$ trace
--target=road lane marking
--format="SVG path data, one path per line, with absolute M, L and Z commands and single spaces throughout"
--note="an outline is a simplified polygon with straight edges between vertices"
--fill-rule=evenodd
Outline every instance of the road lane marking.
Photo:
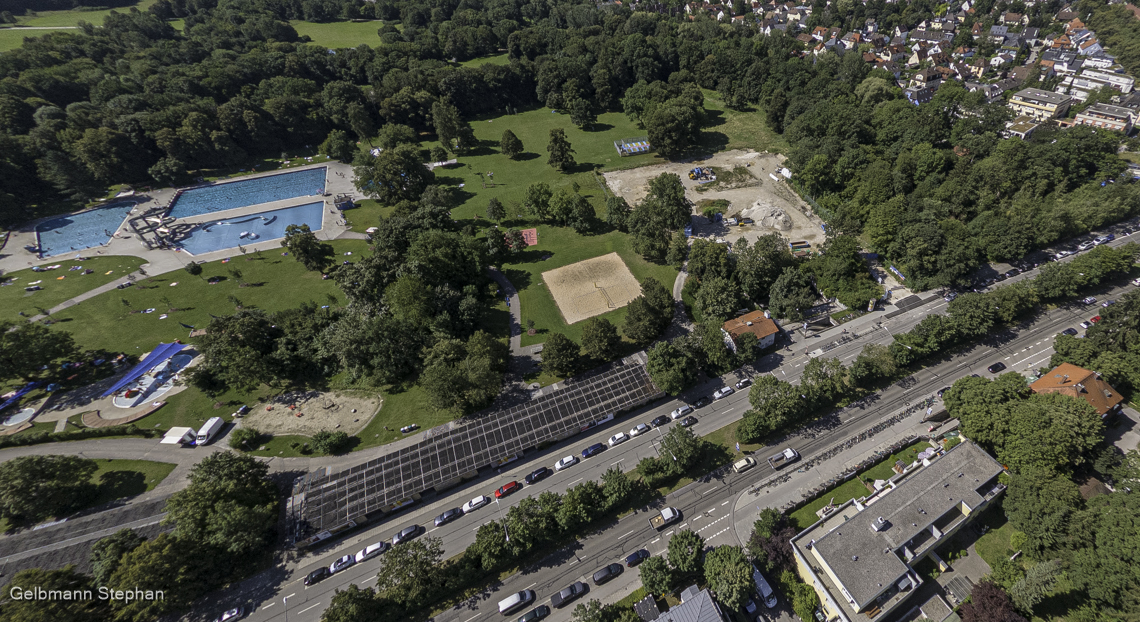
M 295 592 L 283 598 L 290 598 L 294 596 L 295 596 L 296 593 Z
M 659 537 L 650 542 L 650 544 L 653 544 L 659 541 L 660 541 L 661 538 Z
M 719 505 L 723 506 L 726 505 L 731 502 L 731 500 L 727 500 L 721 504 Z
M 536 582 L 529 585 L 525 588 L 523 589 L 529 589 L 537 585 L 537 582 Z
M 681 525 L 680 525 L 678 529 L 684 529 L 688 524 L 689 523 L 685 523 Z M 670 533 L 672 533 L 671 531 Z
M 266 609 L 275 605 L 277 603 L 274 601 L 268 604 L 263 606 L 261 609 L 262 610 Z
M 717 491 L 719 489 L 718 487 L 714 487 L 714 488 L 706 490 L 704 494 L 709 494 L 709 493 Z
M 572 485 L 577 482 L 582 481 L 583 478 L 579 478 L 569 483 L 568 486 Z
M 568 565 L 573 565 L 577 563 L 581 560 L 576 559 L 573 561 L 568 563 Z
M 362 580 L 362 584 L 366 584 L 369 582 L 377 580 L 378 577 L 379 576 L 375 575 L 370 578 L 363 581 Z
M 633 530 L 621 536 L 619 536 L 619 540 L 620 539 L 624 538 L 634 533 L 637 530 Z
M 624 458 L 623 458 L 609 464 L 612 466 L 624 461 Z
M 320 605 L 320 603 L 319 602 L 305 609 L 298 611 L 297 614 L 301 614 L 314 608 Z
M 439 528 L 440 527 L 435 527 L 431 529 L 426 533 L 430 533 L 433 532 Z
M 483 614 L 480 612 L 470 618 L 469 618 L 464 622 L 469 622 Z

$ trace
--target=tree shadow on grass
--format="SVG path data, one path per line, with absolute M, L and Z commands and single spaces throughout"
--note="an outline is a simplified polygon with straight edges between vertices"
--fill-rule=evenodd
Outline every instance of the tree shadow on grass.
M 524 270 L 510 269 L 504 269 L 503 274 L 514 287 L 516 291 L 520 291 L 530 286 L 532 282 L 532 277 L 530 273 Z M 530 251 L 522 253 L 524 256 Z
M 135 496 L 146 492 L 147 485 L 144 474 L 139 471 L 111 471 L 101 474 L 98 489 L 98 495 L 96 501 L 99 503 L 108 502 L 125 497 Z
M 603 132 L 608 131 L 614 129 L 613 125 L 606 123 L 593 123 L 588 127 L 584 129 L 584 131 L 593 133 L 594 132 Z
M 536 159 L 540 157 L 540 153 L 528 152 L 524 152 L 517 155 L 514 159 L 514 161 L 528 161 Z

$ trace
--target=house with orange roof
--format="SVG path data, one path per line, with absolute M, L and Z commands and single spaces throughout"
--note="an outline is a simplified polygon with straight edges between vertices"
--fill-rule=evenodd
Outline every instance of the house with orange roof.
M 1030 384 L 1031 390 L 1038 394 L 1059 393 L 1083 400 L 1090 404 L 1104 420 L 1120 412 L 1123 406 L 1123 396 L 1104 380 L 1099 373 L 1085 369 L 1069 363 L 1063 363 Z

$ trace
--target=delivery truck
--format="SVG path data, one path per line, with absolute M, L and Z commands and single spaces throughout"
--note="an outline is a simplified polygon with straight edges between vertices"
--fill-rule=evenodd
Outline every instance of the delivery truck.
M 196 447 L 207 444 L 221 431 L 225 424 L 224 420 L 220 417 L 213 417 L 206 422 L 198 432 L 195 442 Z
M 799 456 L 798 452 L 790 447 L 769 458 L 768 461 L 773 470 L 777 470 L 790 463 L 798 460 Z
M 650 526 L 659 531 L 665 527 L 679 520 L 681 516 L 680 512 L 676 508 L 668 507 L 661 510 L 660 514 L 649 518 Z

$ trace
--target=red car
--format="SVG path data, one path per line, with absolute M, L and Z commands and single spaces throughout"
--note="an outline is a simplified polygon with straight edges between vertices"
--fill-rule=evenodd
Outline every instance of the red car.
M 1102 320 L 1101 316 L 1098 315 L 1093 317 L 1089 321 L 1094 324 Z
M 522 488 L 522 486 L 516 481 L 511 481 L 506 484 L 495 491 L 496 498 L 501 498 L 513 493 Z

